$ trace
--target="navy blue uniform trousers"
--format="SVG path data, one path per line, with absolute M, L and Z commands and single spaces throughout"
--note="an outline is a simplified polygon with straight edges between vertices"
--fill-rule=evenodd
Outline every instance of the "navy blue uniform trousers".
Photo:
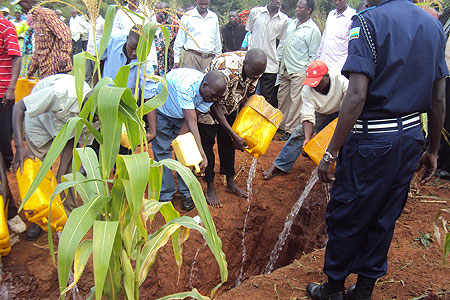
M 419 125 L 404 131 L 400 129 L 398 133 L 368 134 L 366 129 L 363 133 L 351 133 L 340 151 L 335 174 L 336 179 L 331 190 L 331 199 L 327 208 L 326 217 L 327 229 L 329 238 L 326 249 L 324 271 L 328 276 L 336 280 L 344 280 L 351 272 L 371 278 L 379 278 L 387 272 L 387 255 L 393 235 L 395 224 L 403 209 L 407 200 L 410 184 L 422 152 L 422 147 L 425 141 Z

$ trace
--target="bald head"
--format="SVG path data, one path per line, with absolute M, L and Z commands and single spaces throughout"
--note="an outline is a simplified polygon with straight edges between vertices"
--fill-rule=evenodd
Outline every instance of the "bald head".
M 260 49 L 259 48 L 255 48 L 248 51 L 245 57 L 244 64 L 244 72 L 245 76 L 252 80 L 255 80 L 259 78 L 264 72 L 266 68 L 267 62 L 267 57 L 265 53 Z
M 200 93 L 204 101 L 208 102 L 212 102 L 216 101 L 219 97 L 223 96 L 226 90 L 227 84 L 224 74 L 218 71 L 209 71 L 204 77 L 200 87 Z

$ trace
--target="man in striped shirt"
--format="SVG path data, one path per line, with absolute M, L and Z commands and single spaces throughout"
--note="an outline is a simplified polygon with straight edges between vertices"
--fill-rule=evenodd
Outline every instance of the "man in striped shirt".
M 14 156 L 11 145 L 12 135 L 12 109 L 15 102 L 15 97 L 14 93 L 21 66 L 21 53 L 15 28 L 12 23 L 0 15 L 0 97 L 1 101 L 0 108 L 0 128 L 2 128 L 2 133 L 0 136 L 0 146 L 1 160 L 5 160 L 4 171 L 9 170 L 11 164 Z M 17 215 L 17 209 L 8 186 L 6 176 L 0 180 L 5 188 L 3 198 L 6 205 L 9 200 L 8 219 Z
M 29 67 L 28 76 L 33 76 L 39 68 L 41 78 L 58 73 L 68 73 L 72 68 L 72 63 L 70 57 L 72 49 L 72 39 L 71 32 L 68 26 L 60 20 L 54 11 L 40 6 L 36 5 L 36 0 L 12 0 L 11 5 L 19 4 L 22 8 L 23 12 L 27 14 L 31 11 L 34 23 L 33 27 L 35 32 L 35 42 L 32 60 Z

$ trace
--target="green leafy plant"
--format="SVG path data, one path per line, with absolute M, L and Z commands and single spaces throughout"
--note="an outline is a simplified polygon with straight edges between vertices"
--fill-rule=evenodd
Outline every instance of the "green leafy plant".
M 438 244 L 442 246 L 443 252 L 443 262 L 445 265 L 450 254 L 450 227 L 447 221 L 448 220 L 441 215 L 450 213 L 450 208 L 445 208 L 447 209 L 441 209 L 437 215 L 436 215 L 433 223 L 434 231 L 434 238 L 437 240 Z M 441 241 L 441 229 L 444 235 L 443 240 L 444 241 Z
M 117 6 L 110 6 L 106 13 L 104 34 L 95 57 L 84 52 L 74 56 L 74 70 L 78 99 L 81 110 L 79 116 L 69 120 L 54 140 L 32 185 L 22 203 L 21 209 L 36 189 L 75 130 L 75 146 L 79 141 L 83 130 L 88 131 L 100 145 L 100 157 L 90 148 L 75 148 L 73 152 L 73 173 L 64 176 L 65 182 L 58 185 L 52 197 L 69 188 L 74 188 L 84 204 L 72 211 L 60 236 L 57 261 L 59 286 L 62 300 L 69 290 L 74 287 L 82 275 L 88 260 L 92 255 L 95 286 L 90 296 L 95 292 L 95 298 L 117 299 L 122 292 L 126 299 L 139 299 L 139 290 L 156 258 L 159 249 L 171 241 L 176 263 L 180 271 L 182 263 L 182 247 L 192 229 L 201 233 L 219 265 L 221 281 L 211 292 L 211 298 L 228 276 L 227 265 L 224 253 L 199 182 L 190 170 L 176 161 L 169 159 L 157 162 L 150 158 L 147 152 L 138 152 L 147 146 L 146 133 L 142 123 L 143 116 L 163 103 L 168 97 L 167 84 L 164 78 L 151 75 L 152 80 L 162 83 L 162 93 L 139 106 L 131 90 L 126 87 L 130 65 L 122 67 L 115 79 L 105 77 L 100 79 L 88 100 L 82 104 L 82 89 L 86 59 L 93 60 L 100 74 L 99 63 L 111 34 L 112 22 Z M 179 214 L 170 202 L 159 202 L 163 165 L 178 172 L 189 187 L 197 211 L 204 225 L 199 225 L 193 218 Z M 139 65 L 145 66 L 155 31 L 161 25 L 154 23 L 143 25 L 137 51 Z M 130 142 L 132 155 L 119 155 L 120 137 L 124 125 Z M 166 299 L 190 297 L 198 299 L 210 299 L 201 295 L 195 290 L 161 298 Z M 159 228 L 154 229 L 150 226 L 156 214 L 162 214 L 166 223 Z M 55 259 L 52 235 L 48 234 L 52 257 Z M 91 124 L 94 119 L 100 120 L 100 130 L 95 129 Z M 74 270 L 74 280 L 68 285 L 72 265 Z M 79 172 L 81 164 L 87 172 L 85 176 Z M 92 231 L 92 240 L 85 235 Z M 165 37 L 167 29 L 161 26 Z
M 426 248 L 430 246 L 430 245 L 433 241 L 433 237 L 428 233 L 426 233 L 420 232 L 420 236 L 415 238 L 414 239 L 415 242 L 420 244 L 423 248 Z

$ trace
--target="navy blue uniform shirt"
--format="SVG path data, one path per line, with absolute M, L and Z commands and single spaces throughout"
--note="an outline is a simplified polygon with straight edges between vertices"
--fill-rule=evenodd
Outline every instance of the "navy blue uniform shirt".
M 445 38 L 441 24 L 428 13 L 407 0 L 383 0 L 378 6 L 365 10 L 360 13 L 365 20 L 375 49 L 377 62 L 375 63 L 373 53 L 365 36 L 359 19 L 354 15 L 350 37 L 348 58 L 341 72 L 347 77 L 352 73 L 363 73 L 370 79 L 366 102 L 359 119 L 378 119 L 399 117 L 416 112 L 425 112 L 431 109 L 431 99 L 433 82 L 449 75 L 445 60 Z

